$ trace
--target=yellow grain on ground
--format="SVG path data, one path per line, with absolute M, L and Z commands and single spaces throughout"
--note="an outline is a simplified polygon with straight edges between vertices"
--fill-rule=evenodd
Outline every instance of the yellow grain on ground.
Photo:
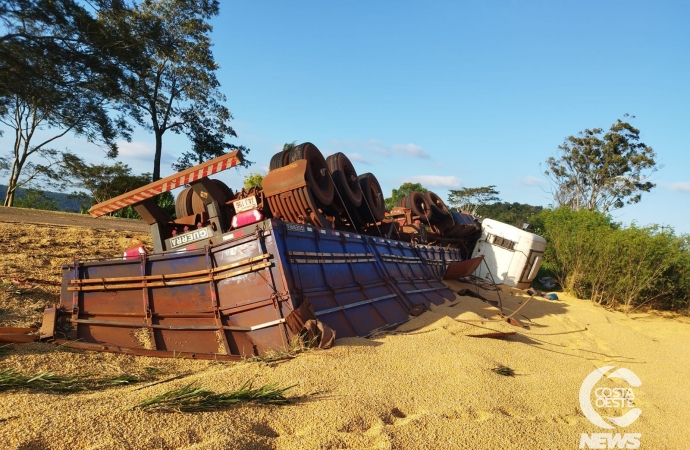
M 559 302 L 535 298 L 515 316 L 531 327 L 502 339 L 468 337 L 479 327 L 486 332 L 517 329 L 497 321 L 497 309 L 472 297 L 457 297 L 454 302 L 434 308 L 393 331 L 370 338 L 340 338 L 331 350 L 312 350 L 282 362 L 266 363 L 260 361 L 233 363 L 146 358 L 102 353 L 75 352 L 49 344 L 16 345 L 6 356 L 0 356 L 0 369 L 13 368 L 24 373 L 51 371 L 64 375 L 101 376 L 157 371 L 156 380 L 170 380 L 157 385 L 142 384 L 64 395 L 12 391 L 0 393 L 0 443 L 8 449 L 138 449 L 161 448 L 202 449 L 426 449 L 484 448 L 507 449 L 578 449 L 582 433 L 641 433 L 641 449 L 687 449 L 690 390 L 687 386 L 690 362 L 690 326 L 684 318 L 667 318 L 652 314 L 626 314 L 604 310 L 588 302 L 561 295 Z M 248 379 L 257 385 L 277 382 L 283 385 L 297 385 L 289 394 L 295 400 L 287 406 L 244 405 L 223 411 L 194 414 L 176 413 L 150 413 L 130 409 L 142 400 L 194 381 L 217 391 L 236 389 Z M 635 389 L 635 405 L 643 410 L 640 418 L 627 428 L 601 429 L 590 423 L 580 410 L 578 396 L 583 379 L 595 368 L 607 365 L 630 368 L 641 380 L 643 385 Z M 500 294 L 507 314 L 516 310 L 529 298 L 520 291 L 505 288 Z M 515 369 L 515 377 L 505 377 L 490 370 L 502 364 Z M 454 291 L 468 286 L 449 282 Z M 36 277 L 27 265 L 25 276 Z M 614 417 L 622 412 L 614 409 L 607 411 Z M 495 299 L 496 293 L 481 292 Z M 80 252 L 93 252 L 92 246 Z

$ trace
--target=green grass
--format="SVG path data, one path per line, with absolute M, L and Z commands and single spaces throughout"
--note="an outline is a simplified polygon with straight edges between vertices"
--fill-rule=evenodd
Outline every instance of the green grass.
M 114 377 L 104 378 L 90 378 L 77 376 L 69 377 L 61 376 L 51 372 L 43 372 L 33 375 L 27 375 L 17 372 L 15 369 L 9 368 L 4 370 L 0 371 L 0 392 L 4 391 L 26 389 L 43 392 L 54 393 L 69 393 L 90 390 L 96 390 L 132 384 L 151 380 L 151 376 L 136 374 L 122 374 Z
M 191 383 L 181 387 L 150 398 L 136 405 L 133 409 L 142 409 L 147 411 L 164 412 L 200 412 L 224 409 L 242 402 L 250 402 L 262 404 L 286 404 L 291 400 L 284 395 L 296 385 L 280 388 L 277 383 L 265 385 L 255 389 L 248 380 L 237 390 L 220 393 L 216 393 L 195 383 Z
M 513 369 L 507 366 L 503 365 L 498 365 L 500 366 L 490 369 L 493 371 L 498 374 L 505 376 L 509 376 L 514 377 L 515 373 Z
M 29 389 L 47 392 L 72 392 L 84 390 L 86 389 L 85 383 L 77 377 L 70 378 L 59 376 L 51 372 L 41 372 L 33 376 L 26 376 L 10 368 L 0 371 L 0 391 L 23 389 Z

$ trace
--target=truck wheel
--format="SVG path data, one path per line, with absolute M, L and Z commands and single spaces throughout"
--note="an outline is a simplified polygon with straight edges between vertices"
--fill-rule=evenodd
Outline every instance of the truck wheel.
M 359 208 L 360 214 L 368 220 L 366 221 L 379 222 L 385 217 L 385 200 L 380 186 L 375 176 L 371 173 L 365 173 L 358 178 L 362 194 L 362 202 Z
M 272 170 L 282 167 L 287 164 L 285 163 L 286 155 L 290 152 L 288 151 L 281 150 L 281 151 L 273 155 L 273 156 L 270 161 L 269 166 L 269 171 Z
M 431 213 L 429 205 L 429 201 L 423 193 L 415 191 L 405 196 L 405 207 L 411 210 L 412 214 L 418 216 L 421 221 L 428 224 L 431 220 Z
M 355 207 L 361 206 L 362 198 L 359 182 L 354 166 L 344 153 L 338 152 L 328 157 L 326 161 L 334 182 L 336 188 L 345 201 Z
M 429 202 L 430 214 L 430 218 L 435 222 L 439 222 L 443 220 L 448 217 L 450 213 L 447 207 L 441 198 L 433 192 L 429 191 L 425 194 Z
M 328 175 L 328 167 L 325 159 L 317 147 L 313 144 L 307 142 L 295 147 L 290 153 L 289 163 L 303 159 L 307 160 L 308 164 L 307 170 L 305 176 L 307 183 L 316 199 L 323 206 L 329 206 L 333 200 L 334 194 L 334 187 Z

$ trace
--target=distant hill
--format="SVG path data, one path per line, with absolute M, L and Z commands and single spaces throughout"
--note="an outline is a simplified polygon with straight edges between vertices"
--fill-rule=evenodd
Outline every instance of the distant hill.
M 58 210 L 69 212 L 80 212 L 80 202 L 77 200 L 68 198 L 68 194 L 48 191 L 44 191 L 44 194 L 47 199 L 58 202 Z M 7 188 L 7 185 L 0 185 L 0 198 L 4 200 Z M 25 190 L 19 188 L 17 198 L 23 198 Z

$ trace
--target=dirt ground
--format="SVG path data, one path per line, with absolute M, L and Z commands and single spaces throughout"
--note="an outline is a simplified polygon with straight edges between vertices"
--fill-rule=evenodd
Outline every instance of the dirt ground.
M 524 292 L 505 288 L 501 294 L 506 314 L 524 306 L 515 317 L 530 326 L 503 340 L 469 337 L 478 327 L 497 326 L 498 309 L 473 297 L 462 297 L 415 318 L 395 330 L 369 338 L 340 338 L 330 350 L 312 350 L 282 362 L 245 361 L 234 363 L 151 358 L 72 351 L 48 343 L 14 344 L 0 358 L 0 371 L 10 368 L 26 374 L 50 371 L 67 376 L 108 376 L 156 372 L 151 382 L 68 394 L 55 394 L 18 390 L 0 391 L 0 443 L 7 449 L 140 449 L 157 448 L 208 449 L 400 449 L 475 448 L 577 449 L 583 433 L 641 433 L 639 449 L 688 449 L 690 389 L 690 326 L 687 319 L 652 313 L 624 315 L 560 293 L 558 302 L 535 298 L 530 301 Z M 61 265 L 77 257 L 118 255 L 135 238 L 151 244 L 145 231 L 13 223 L 0 218 L 0 326 L 26 326 L 39 322 L 43 306 L 57 302 Z M 215 391 L 236 389 L 249 379 L 257 385 L 276 382 L 283 386 L 296 385 L 288 394 L 293 402 L 284 406 L 244 405 L 213 413 L 148 413 L 131 407 L 145 399 L 194 381 Z M 639 377 L 642 386 L 634 387 L 634 406 L 643 413 L 628 427 L 600 428 L 586 418 L 578 400 L 582 383 L 591 372 L 603 366 L 627 368 Z M 601 417 L 619 417 L 631 408 L 600 408 Z M 604 378 L 599 387 L 630 387 L 623 381 Z M 512 367 L 515 377 L 503 376 L 492 370 L 501 365 Z M 456 291 L 468 285 L 448 283 Z M 482 292 L 495 299 L 495 292 Z
M 0 206 L 0 222 L 13 223 L 46 224 L 60 226 L 80 226 L 98 229 L 128 231 L 133 231 L 141 233 L 149 233 L 149 227 L 141 220 L 115 218 L 106 216 L 95 218 L 88 215 L 54 211 L 48 211 L 23 208 L 10 208 Z

